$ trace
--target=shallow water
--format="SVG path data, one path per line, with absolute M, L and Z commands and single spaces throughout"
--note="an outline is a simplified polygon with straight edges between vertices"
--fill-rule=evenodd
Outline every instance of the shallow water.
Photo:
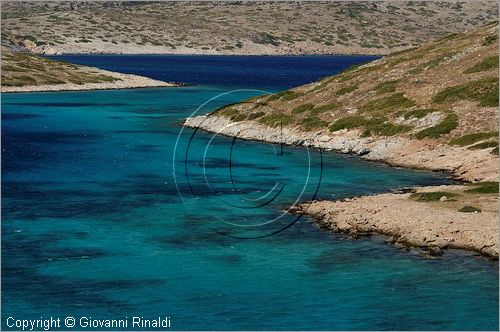
M 469 253 L 449 251 L 442 260 L 425 259 L 417 254 L 402 252 L 383 243 L 381 238 L 350 240 L 319 229 L 307 219 L 284 215 L 282 209 L 297 200 L 304 201 L 314 198 L 338 198 L 393 190 L 410 186 L 452 182 L 442 174 L 393 168 L 344 155 L 229 139 L 190 130 L 181 131 L 177 123 L 210 98 L 233 89 L 245 87 L 250 89 L 224 95 L 200 109 L 202 113 L 256 94 L 252 89 L 279 90 L 335 72 L 332 68 L 304 73 L 287 81 L 286 61 L 282 62 L 276 83 L 265 85 L 262 77 L 248 83 L 245 73 L 253 73 L 252 64 L 242 57 L 229 67 L 244 71 L 240 83 L 221 81 L 217 76 L 224 66 L 205 70 L 204 85 L 189 87 L 111 91 L 16 94 L 2 95 L 2 328 L 8 316 L 22 319 L 55 316 L 65 316 L 117 319 L 134 316 L 171 316 L 172 329 L 243 329 L 252 330 L 301 329 L 498 330 L 498 264 Z M 172 67 L 160 67 L 168 78 Z M 102 67 L 109 65 L 103 56 Z

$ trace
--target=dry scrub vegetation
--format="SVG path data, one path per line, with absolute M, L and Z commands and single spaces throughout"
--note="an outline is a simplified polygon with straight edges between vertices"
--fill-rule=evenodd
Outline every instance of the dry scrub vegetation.
M 78 84 L 112 82 L 118 80 L 117 78 L 101 74 L 98 71 L 91 68 L 77 65 L 61 61 L 50 60 L 42 57 L 26 53 L 12 53 L 3 49 L 2 54 L 2 67 L 1 80 L 2 86 L 11 87 L 47 85 L 71 83 Z
M 361 2 L 357 1 L 327 2 L 255 2 L 246 1 L 222 2 L 146 2 L 124 1 L 102 2 L 73 1 L 51 2 L 32 2 L 6 1 L 2 3 L 2 37 L 4 45 L 22 45 L 36 53 L 95 53 L 183 53 L 236 54 L 384 54 L 416 46 L 451 33 L 462 32 L 497 19 L 498 7 L 496 1 L 379 1 Z
M 291 126 L 307 131 L 319 131 L 333 133 L 344 131 L 357 131 L 361 137 L 373 136 L 378 137 L 399 136 L 414 140 L 423 140 L 476 149 L 489 149 L 492 154 L 498 154 L 498 23 L 493 23 L 464 34 L 454 34 L 418 48 L 392 54 L 374 62 L 346 69 L 340 74 L 325 78 L 317 82 L 272 95 L 259 96 L 239 105 L 232 105 L 219 110 L 217 114 L 230 117 L 234 121 L 253 120 L 272 127 L 280 125 Z

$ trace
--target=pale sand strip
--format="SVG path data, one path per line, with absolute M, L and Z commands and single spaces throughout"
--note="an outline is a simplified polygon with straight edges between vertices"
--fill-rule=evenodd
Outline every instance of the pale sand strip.
M 493 257 L 498 258 L 499 244 L 498 201 L 498 197 L 489 197 L 486 202 L 491 208 L 480 213 L 467 213 L 459 212 L 453 208 L 446 206 L 446 202 L 425 203 L 408 199 L 410 194 L 394 194 L 390 193 L 349 199 L 342 201 L 318 201 L 297 206 L 289 210 L 294 213 L 303 212 L 314 219 L 321 227 L 336 232 L 343 232 L 354 235 L 376 233 L 392 236 L 392 242 L 413 246 L 427 248 L 434 252 L 436 248 L 449 248 L 471 250 Z M 419 191 L 441 191 L 450 190 L 449 186 L 419 188 Z
M 4 93 L 23 92 L 39 92 L 74 91 L 95 90 L 118 89 L 143 88 L 152 87 L 171 87 L 180 86 L 183 84 L 160 81 L 141 76 L 130 74 L 126 74 L 91 68 L 95 73 L 113 77 L 119 79 L 113 82 L 93 83 L 76 84 L 71 83 L 44 85 L 11 87 L 11 86 L 0 86 L 0 92 Z

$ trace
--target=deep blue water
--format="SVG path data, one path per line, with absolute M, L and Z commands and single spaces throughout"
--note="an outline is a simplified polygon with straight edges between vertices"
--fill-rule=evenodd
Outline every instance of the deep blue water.
M 169 55 L 165 56 L 149 55 L 63 55 L 48 57 L 55 59 L 115 71 L 136 74 L 160 80 L 196 84 L 220 85 L 234 87 L 257 87 L 263 89 L 280 89 L 292 87 L 315 81 L 322 77 L 335 74 L 353 64 L 365 62 L 379 58 L 375 56 L 358 55 L 350 56 L 199 56 Z
M 276 67 L 282 85 L 261 85 L 267 79 L 246 80 L 256 72 L 245 57 L 233 59 L 228 71 L 236 67 L 244 71 L 240 82 L 223 82 L 218 75 L 230 77 L 224 66 L 207 70 L 200 80 L 209 83 L 193 87 L 107 91 L 16 94 L 2 95 L 2 329 L 7 329 L 6 318 L 26 319 L 44 317 L 92 317 L 98 319 L 171 316 L 172 329 L 321 330 L 498 330 L 498 264 L 466 252 L 450 251 L 440 260 L 426 259 L 416 253 L 404 252 L 383 243 L 383 238 L 351 240 L 321 230 L 306 219 L 283 214 L 282 209 L 297 200 L 316 198 L 337 198 L 388 191 L 409 186 L 452 182 L 442 174 L 393 168 L 344 155 L 287 147 L 266 144 L 246 142 L 179 128 L 178 123 L 208 99 L 238 87 L 250 88 L 223 95 L 198 111 L 202 113 L 256 94 L 255 88 L 280 90 L 288 87 L 286 76 L 290 73 L 296 85 L 295 63 L 287 69 L 287 57 Z M 169 78 L 186 63 L 175 66 L 175 57 L 167 57 L 174 65 L 154 68 Z M 312 62 L 311 77 L 325 76 Z M 307 70 L 311 60 L 307 56 L 301 66 Z M 102 57 L 102 67 L 109 66 L 109 57 Z M 234 237 L 264 237 L 257 239 L 240 239 Z

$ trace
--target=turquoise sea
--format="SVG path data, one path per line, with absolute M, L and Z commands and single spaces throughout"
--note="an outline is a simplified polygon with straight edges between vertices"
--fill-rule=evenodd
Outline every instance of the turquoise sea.
M 43 317 L 111 319 L 139 316 L 150 319 L 169 316 L 174 330 L 498 330 L 498 263 L 471 253 L 447 250 L 444 259 L 428 259 L 415 252 L 404 252 L 384 243 L 381 236 L 353 240 L 319 229 L 312 221 L 282 213 L 293 202 L 314 199 L 334 199 L 396 190 L 411 186 L 454 182 L 444 174 L 390 167 L 347 155 L 237 140 L 182 128 L 178 124 L 209 99 L 217 97 L 199 109 L 200 114 L 266 91 L 277 91 L 314 80 L 371 58 L 359 57 L 97 57 L 70 57 L 63 58 L 76 63 L 92 62 L 93 66 L 131 72 L 178 82 L 184 70 L 195 86 L 188 87 L 108 91 L 2 94 L 2 329 L 13 329 L 6 325 L 7 318 L 36 319 Z

